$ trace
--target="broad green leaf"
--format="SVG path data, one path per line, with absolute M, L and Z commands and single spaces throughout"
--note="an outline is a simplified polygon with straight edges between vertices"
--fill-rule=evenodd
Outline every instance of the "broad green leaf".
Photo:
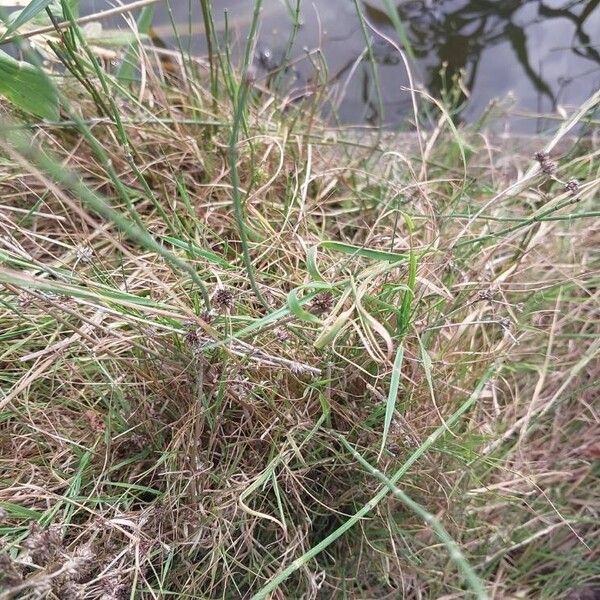
M 17 15 L 8 25 L 7 29 L 3 36 L 6 37 L 16 31 L 19 27 L 35 18 L 38 14 L 46 9 L 54 0 L 31 0 L 31 2 L 21 11 Z
M 17 107 L 22 110 L 50 120 L 57 120 L 59 115 L 58 96 L 56 91 L 49 79 L 40 69 L 28 63 L 16 60 L 6 53 L 0 50 L 0 94 L 6 97 Z

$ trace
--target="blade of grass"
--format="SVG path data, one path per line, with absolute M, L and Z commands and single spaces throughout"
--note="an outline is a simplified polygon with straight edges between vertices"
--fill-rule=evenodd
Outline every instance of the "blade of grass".
M 358 0 L 354 0 L 354 5 L 367 50 L 367 56 L 371 67 L 377 100 L 377 108 L 379 112 L 379 124 L 381 127 L 384 123 L 385 117 L 382 91 L 377 64 L 373 50 L 373 46 L 369 37 L 363 13 Z M 377 130 L 377 135 L 380 136 L 382 132 L 382 128 Z
M 403 364 L 404 350 L 404 346 L 400 345 L 398 348 L 393 365 L 389 391 L 386 403 L 386 408 L 382 438 L 380 450 L 377 461 L 379 461 L 384 451 L 387 441 L 391 424 L 395 410 L 400 381 L 402 362 Z
M 415 60 L 415 54 L 403 23 L 399 16 L 397 8 L 393 4 L 391 0 L 383 0 L 385 10 L 389 18 L 392 23 L 401 43 L 405 49 L 409 57 L 413 60 Z
M 346 254 L 382 261 L 393 262 L 402 262 L 407 260 L 408 255 L 404 253 L 391 252 L 380 250 L 375 250 L 341 242 L 331 241 L 322 241 L 318 244 L 324 249 L 330 250 Z
M 264 307 L 268 309 L 269 305 L 259 288 L 256 279 L 255 272 L 249 248 L 249 237 L 241 193 L 238 166 L 239 155 L 238 148 L 240 130 L 245 119 L 246 104 L 248 100 L 250 85 L 247 77 L 250 61 L 251 51 L 256 37 L 260 12 L 263 0 L 256 0 L 254 7 L 253 15 L 244 57 L 242 80 L 241 84 L 238 88 L 233 121 L 228 147 L 228 155 L 232 189 L 234 213 L 242 247 L 243 260 L 250 284 L 257 298 Z
M 412 306 L 415 294 L 416 279 L 418 262 L 418 258 L 411 245 L 409 252 L 408 278 L 407 283 L 408 288 L 403 294 L 401 303 L 398 327 L 399 336 L 405 335 L 411 320 Z M 403 213 L 403 218 L 412 237 L 415 228 L 412 219 L 407 215 Z
M 124 56 L 116 76 L 117 80 L 123 84 L 127 84 L 133 80 L 134 71 L 137 57 L 137 50 L 139 46 L 139 41 L 131 44 Z M 148 34 L 151 28 L 155 11 L 155 5 L 150 5 L 142 8 L 141 12 L 137 19 L 137 32 L 140 34 Z
M 13 33 L 21 26 L 34 18 L 38 14 L 46 9 L 50 5 L 53 0 L 32 0 L 29 3 L 8 26 L 0 41 L 0 42 Z

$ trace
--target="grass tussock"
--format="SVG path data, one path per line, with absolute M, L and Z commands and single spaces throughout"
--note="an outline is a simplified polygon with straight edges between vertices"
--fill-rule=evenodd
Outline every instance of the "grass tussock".
M 439 124 L 421 135 L 358 135 L 319 124 L 309 98 L 296 108 L 262 90 L 261 84 L 212 65 L 225 91 L 216 100 L 208 91 L 207 72 L 188 63 L 174 86 L 160 64 L 145 57 L 143 87 L 125 88 L 110 73 L 87 70 L 84 86 L 61 80 L 64 116 L 60 123 L 18 124 L 6 105 L 1 154 L 0 331 L 0 598 L 120 599 L 131 598 L 596 598 L 599 583 L 598 397 L 600 334 L 597 142 L 585 127 L 598 99 L 570 118 L 583 132 L 577 138 L 566 126 L 550 139 L 499 139 L 467 126 L 457 131 L 440 105 L 429 104 Z

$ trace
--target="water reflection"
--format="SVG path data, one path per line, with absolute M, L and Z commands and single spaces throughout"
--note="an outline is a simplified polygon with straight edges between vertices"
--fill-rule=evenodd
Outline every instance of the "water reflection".
M 491 99 L 502 98 L 513 90 L 519 109 L 536 113 L 555 110 L 560 105 L 578 105 L 600 86 L 600 0 L 395 0 L 395 9 L 405 29 L 409 47 L 404 50 L 414 55 L 413 70 L 416 78 L 435 97 L 443 96 L 450 82 L 461 76 L 461 84 L 452 100 L 457 106 L 457 115 L 468 120 L 477 119 Z M 256 64 L 262 84 L 282 86 L 282 92 L 299 101 L 310 99 L 324 80 L 329 116 L 343 123 L 369 123 L 402 126 L 410 109 L 406 72 L 396 50 L 374 32 L 368 31 L 373 55 L 378 67 L 381 98 L 377 95 L 372 68 L 367 59 L 366 45 L 353 0 L 300 0 L 300 27 L 296 32 L 292 26 L 296 0 L 265 0 L 259 40 L 256 51 Z M 155 30 L 166 42 L 172 37 L 171 20 L 178 22 L 183 45 L 187 47 L 186 34 L 194 52 L 207 52 L 198 2 L 170 0 L 170 11 L 163 6 L 156 11 Z M 243 48 L 253 3 L 249 0 L 213 0 L 212 6 L 217 32 L 224 37 L 224 11 L 228 10 L 229 38 Z M 389 38 L 399 39 L 382 0 L 359 0 L 361 9 L 367 21 Z M 107 6 L 106 0 L 88 0 L 88 9 L 97 10 Z M 531 129 L 535 121 L 530 120 L 520 129 Z M 281 64 L 284 56 L 290 57 L 285 66 Z
M 495 2 L 490 0 L 413 0 L 397 4 L 396 9 L 407 34 L 413 54 L 422 66 L 422 77 L 429 92 L 438 98 L 450 82 L 461 76 L 464 91 L 474 90 L 484 50 L 488 52 L 498 45 L 508 44 L 512 52 L 512 63 L 519 68 L 539 96 L 546 99 L 545 109 L 556 110 L 561 91 L 568 82 L 568 73 L 558 77 L 554 74 L 544 75 L 542 63 L 533 64 L 531 46 L 539 35 L 539 27 L 552 28 L 552 22 L 567 19 L 573 26 L 568 28 L 561 24 L 564 34 L 555 40 L 556 50 L 569 51 L 578 57 L 587 60 L 594 69 L 596 82 L 598 81 L 600 30 L 597 10 L 600 0 L 572 1 L 557 7 L 538 0 L 504 0 Z M 389 33 L 393 28 L 392 21 L 384 8 L 365 0 L 365 14 L 372 23 Z M 558 86 L 552 83 L 551 77 L 555 77 Z M 596 33 L 595 40 L 588 31 Z

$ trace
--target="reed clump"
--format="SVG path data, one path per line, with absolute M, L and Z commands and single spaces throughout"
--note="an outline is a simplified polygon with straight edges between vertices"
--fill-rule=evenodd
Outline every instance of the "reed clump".
M 471 126 L 453 127 L 442 105 L 429 105 L 428 112 L 439 111 L 438 127 L 413 134 L 357 134 L 319 122 L 309 97 L 296 107 L 227 64 L 205 65 L 186 56 L 175 76 L 145 51 L 138 52 L 145 73 L 141 83 L 126 83 L 92 61 L 81 44 L 71 48 L 84 70 L 86 86 L 61 74 L 62 116 L 57 122 L 31 120 L 5 104 L 0 171 L 0 324 L 0 541 L 0 598 L 441 598 L 585 598 L 598 578 L 598 451 L 599 311 L 598 146 L 589 130 L 599 98 L 593 98 L 550 138 L 503 139 Z

